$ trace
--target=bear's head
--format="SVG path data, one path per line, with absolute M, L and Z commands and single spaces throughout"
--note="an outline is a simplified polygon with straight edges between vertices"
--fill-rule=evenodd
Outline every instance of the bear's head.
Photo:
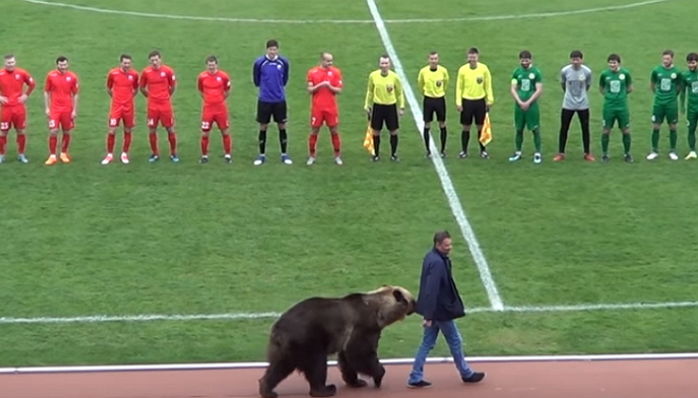
M 364 299 L 369 306 L 376 308 L 378 325 L 381 329 L 395 322 L 403 319 L 414 312 L 416 303 L 413 295 L 406 289 L 402 287 L 385 285 L 380 288 L 365 294 Z

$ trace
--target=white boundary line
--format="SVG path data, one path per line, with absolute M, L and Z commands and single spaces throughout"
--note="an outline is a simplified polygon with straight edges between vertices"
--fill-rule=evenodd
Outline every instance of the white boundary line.
M 206 314 L 152 314 L 130 315 L 99 315 L 64 317 L 0 317 L 0 325 L 35 324 L 55 324 L 88 323 L 175 321 L 191 321 L 224 320 L 234 321 L 278 318 L 282 314 L 278 312 L 262 312 L 258 313 L 242 312 Z M 564 312 L 601 311 L 628 310 L 668 309 L 675 308 L 698 308 L 698 301 L 683 301 L 681 302 L 647 303 L 586 304 L 572 305 L 533 306 L 503 306 L 501 310 L 496 310 L 491 307 L 476 307 L 465 309 L 469 313 L 498 313 L 502 312 L 519 313 Z
M 296 20 L 286 19 L 267 19 L 220 17 L 194 16 L 152 13 L 91 7 L 59 2 L 40 0 L 20 0 L 32 4 L 67 8 L 97 13 L 166 19 L 217 22 L 246 23 L 291 24 L 326 23 L 341 24 L 373 24 L 374 20 L 346 19 L 300 19 Z M 387 19 L 383 22 L 396 24 L 413 23 L 434 23 L 480 21 L 490 21 L 545 18 L 593 13 L 634 8 L 671 1 L 672 0 L 647 0 L 623 5 L 599 7 L 584 9 L 564 11 L 521 14 L 485 16 L 446 18 L 419 18 L 397 19 Z
M 0 375 L 7 374 L 71 373 L 107 372 L 142 371 L 212 370 L 223 370 L 251 368 L 264 368 L 269 364 L 266 362 L 229 362 L 224 363 L 199 363 L 132 365 L 68 366 L 32 367 L 10 367 L 0 368 Z M 696 353 L 668 353 L 646 354 L 614 354 L 592 355 L 563 355 L 517 356 L 496 356 L 468 357 L 468 362 L 495 362 L 499 363 L 510 362 L 574 361 L 617 361 L 640 360 L 669 360 L 698 359 L 698 352 Z M 414 358 L 396 358 L 394 359 L 384 359 L 380 362 L 387 365 L 404 365 L 413 363 Z M 429 357 L 427 363 L 451 363 L 453 358 L 447 357 Z M 337 361 L 332 360 L 327 362 L 331 366 L 337 366 Z
M 492 309 L 499 311 L 503 310 L 503 302 L 491 274 L 489 267 L 472 228 L 465 214 L 463 207 L 449 175 L 440 157 L 433 155 L 432 160 L 453 214 L 467 243 L 478 270 Z M 396 51 L 387 31 L 386 27 L 374 0 L 366 0 L 368 6 L 385 48 L 393 63 L 396 72 L 402 81 L 406 97 L 417 128 L 417 132 L 420 136 L 423 129 L 423 114 Z M 438 153 L 435 143 L 430 138 L 430 145 L 432 153 Z

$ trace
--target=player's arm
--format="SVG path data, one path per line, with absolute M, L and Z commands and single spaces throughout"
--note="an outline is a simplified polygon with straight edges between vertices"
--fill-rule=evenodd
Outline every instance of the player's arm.
M 561 87 L 563 92 L 566 92 L 566 78 L 565 74 L 564 69 L 562 69 L 560 75 L 560 81 Z
M 343 80 L 341 72 L 338 70 L 336 70 L 336 74 L 335 78 L 336 86 L 335 84 L 334 86 L 332 81 L 328 82 L 327 86 L 334 94 L 338 94 L 342 92 L 343 86 Z
M 283 72 L 282 76 L 283 86 L 286 86 L 289 79 L 290 71 L 290 64 L 288 60 L 282 57 L 280 57 L 281 62 L 284 64 Z
M 399 107 L 399 114 L 401 117 L 404 113 L 405 103 L 405 99 L 404 92 L 401 81 L 397 75 L 394 76 L 395 82 L 395 92 L 397 100 L 397 103 Z
M 204 98 L 204 90 L 203 81 L 203 77 L 201 74 L 198 76 L 197 83 L 197 88 L 202 99 Z
M 50 100 L 51 82 L 49 76 L 47 76 L 45 81 L 44 88 L 44 94 L 43 92 L 45 107 L 45 112 L 48 117 L 50 114 Z
M 256 87 L 260 87 L 261 71 L 261 62 L 263 61 L 257 60 L 253 65 L 253 82 Z
M 366 95 L 365 100 L 364 106 L 364 110 L 370 114 L 371 110 L 373 104 L 374 90 L 375 88 L 373 80 L 373 74 L 369 75 L 369 76 Z
M 462 107 L 463 81 L 464 77 L 462 72 L 463 68 L 462 66 L 458 71 L 456 83 L 455 98 L 456 107 L 458 112 L 462 112 Z
M 630 73 L 626 73 L 626 91 L 628 94 L 632 92 L 634 90 L 633 81 L 631 76 Z
M 424 94 L 425 83 L 424 74 L 423 70 L 420 70 L 419 74 L 418 72 L 417 84 L 418 82 L 418 88 L 420 93 Z
M 448 91 L 447 90 L 448 84 L 450 80 L 450 78 L 447 70 L 444 67 L 444 73 L 443 84 L 444 92 Z
M 586 89 L 587 91 L 591 88 L 593 80 L 592 79 L 592 73 L 590 70 L 586 77 Z
M 652 93 L 656 93 L 656 81 L 657 77 L 656 72 L 654 69 L 651 74 L 650 81 L 650 88 L 652 92 Z
M 604 73 L 601 73 L 600 77 L 599 78 L 599 92 L 600 92 L 602 96 L 604 96 L 606 91 L 605 82 L 605 78 Z
M 72 98 L 73 105 L 73 109 L 71 117 L 74 119 L 77 115 L 78 111 L 79 95 L 79 81 L 77 77 L 78 76 L 75 76 L 74 83 L 72 90 L 73 95 Z
M 26 91 L 21 95 L 19 99 L 21 103 L 24 103 L 31 94 L 35 88 L 36 84 L 32 76 L 27 73 L 26 73 L 24 77 L 24 81 L 27 87 Z
M 485 82 L 486 98 L 486 103 L 488 107 L 493 105 L 494 101 L 494 96 L 492 86 L 492 81 L 491 74 L 489 70 L 489 68 L 485 68 L 484 78 Z
M 113 95 L 112 91 L 114 82 L 111 73 L 109 73 L 108 76 L 106 84 L 106 89 L 107 93 L 111 98 Z
M 134 77 L 132 85 L 132 93 L 134 96 L 138 93 L 139 81 L 140 81 L 138 73 L 134 73 Z
M 147 77 L 147 74 L 143 73 L 139 82 L 140 91 L 144 97 L 148 97 Z
M 521 107 L 523 105 L 523 101 L 521 100 L 517 90 L 518 86 L 518 81 L 516 77 L 512 77 L 511 83 L 510 86 L 510 93 L 511 95 L 514 99 L 517 104 L 517 105 Z
M 226 75 L 223 82 L 223 97 L 227 99 L 231 90 L 232 86 L 231 80 L 230 80 L 229 76 Z

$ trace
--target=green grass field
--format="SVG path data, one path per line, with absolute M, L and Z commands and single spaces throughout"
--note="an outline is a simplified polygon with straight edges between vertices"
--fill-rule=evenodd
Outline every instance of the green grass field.
M 0 166 L 0 184 L 4 205 L 0 210 L 0 366 L 236 361 L 263 360 L 270 319 L 129 322 L 17 323 L 16 318 L 281 312 L 304 297 L 371 290 L 383 284 L 399 284 L 416 293 L 422 257 L 435 230 L 447 228 L 455 237 L 455 277 L 468 307 L 481 309 L 459 321 L 469 355 L 697 351 L 698 307 L 569 311 L 487 311 L 491 304 L 431 162 L 423 157 L 423 147 L 409 111 L 402 120 L 401 163 L 371 163 L 361 145 L 365 128 L 363 106 L 366 78 L 385 49 L 364 0 L 347 1 L 340 9 L 321 0 L 212 1 L 63 0 L 67 4 L 155 15 L 149 17 L 52 6 L 20 0 L 4 0 L 0 53 L 10 53 L 42 84 L 57 55 L 66 54 L 81 79 L 81 103 L 70 164 L 45 168 L 46 132 L 40 89 L 29 99 L 29 165 L 11 161 Z M 450 89 L 448 94 L 450 138 L 446 167 L 483 250 L 503 302 L 507 307 L 688 302 L 698 301 L 696 293 L 694 209 L 698 207 L 695 163 L 666 159 L 666 127 L 659 145 L 663 156 L 653 163 L 643 160 L 650 143 L 650 107 L 649 74 L 665 48 L 672 48 L 683 70 L 685 53 L 697 50 L 693 32 L 692 0 L 676 0 L 584 13 L 571 12 L 628 5 L 634 0 L 588 0 L 582 5 L 556 0 L 535 4 L 513 0 L 441 0 L 426 10 L 420 1 L 379 0 L 377 4 L 384 19 L 465 18 L 459 21 L 387 22 L 388 32 L 413 87 L 428 52 L 436 48 L 454 78 L 468 47 L 478 46 L 494 77 L 492 160 L 458 159 L 459 127 Z M 577 121 L 571 126 L 567 162 L 553 163 L 562 93 L 556 78 L 571 49 L 581 49 L 597 78 L 609 52 L 619 52 L 636 81 L 631 99 L 634 165 L 622 163 L 620 134 L 612 134 L 611 163 L 584 163 Z M 143 97 L 137 99 L 139 113 L 130 165 L 100 166 L 109 102 L 104 90 L 105 77 L 123 51 L 134 55 L 136 69 L 144 68 L 151 49 L 159 49 L 178 75 L 179 86 L 175 100 L 182 164 L 149 164 Z M 255 94 L 250 67 L 270 37 L 281 40 L 281 53 L 291 60 L 291 79 L 288 85 L 290 152 L 296 162 L 291 168 L 279 162 L 275 128 L 268 142 L 269 163 L 256 169 L 251 163 L 256 154 Z M 305 73 L 327 49 L 344 73 L 345 88 L 340 100 L 345 166 L 332 165 L 329 137 L 323 130 L 318 165 L 305 167 L 309 99 L 305 91 Z M 544 76 L 545 94 L 541 100 L 544 164 L 531 164 L 532 136 L 525 136 L 526 161 L 511 165 L 506 160 L 513 149 L 512 102 L 507 89 L 520 49 L 529 48 Z M 212 163 L 197 165 L 200 100 L 194 84 L 208 54 L 216 54 L 234 82 L 230 104 L 235 164 L 224 165 L 219 136 L 212 134 Z M 385 331 L 381 346 L 381 357 L 411 357 L 421 336 L 418 317 L 413 317 Z M 591 90 L 593 149 L 599 151 L 601 95 Z M 679 153 L 686 154 L 686 129 L 681 122 Z M 166 18 L 162 16 L 221 17 L 220 21 Z M 440 342 L 432 355 L 447 355 L 447 347 Z M 312 22 L 320 19 L 358 20 L 353 23 Z M 15 147 L 12 133 L 8 153 L 13 160 Z M 478 18 L 510 15 L 500 21 Z M 272 18 L 306 23 L 271 22 Z M 255 19 L 234 22 L 224 18 Z

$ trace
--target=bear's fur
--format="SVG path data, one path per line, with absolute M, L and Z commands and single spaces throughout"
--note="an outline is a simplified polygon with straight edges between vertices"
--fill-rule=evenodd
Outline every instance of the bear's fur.
M 311 298 L 298 303 L 283 314 L 272 327 L 268 350 L 268 367 L 264 375 L 259 381 L 259 393 L 264 398 L 276 398 L 274 388 L 296 369 L 304 374 L 310 386 L 310 396 L 325 397 L 334 395 L 337 391 L 335 385 L 326 385 L 328 355 L 338 353 L 338 361 L 343 380 L 351 387 L 363 387 L 368 383 L 358 378 L 358 373 L 372 377 L 375 387 L 380 387 L 385 371 L 377 356 L 377 349 L 382 329 L 412 313 L 415 306 L 415 299 L 410 292 L 400 286 L 385 286 L 367 293 L 354 293 L 341 298 Z

